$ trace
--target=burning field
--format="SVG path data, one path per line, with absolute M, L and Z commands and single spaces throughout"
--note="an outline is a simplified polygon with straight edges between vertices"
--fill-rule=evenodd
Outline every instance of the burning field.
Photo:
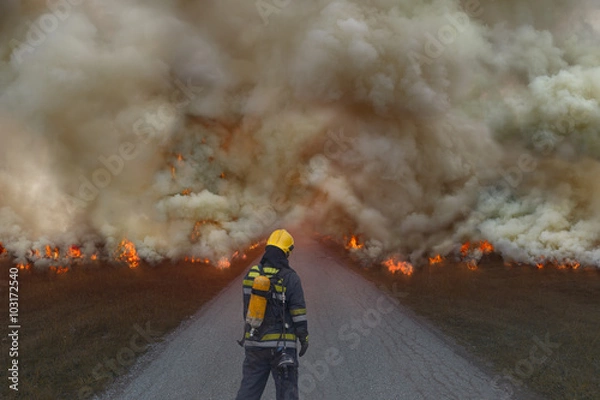
M 6 0 L 0 3 L 0 143 L 0 253 L 21 267 L 63 272 L 80 262 L 120 261 L 135 269 L 140 263 L 186 260 L 228 266 L 234 255 L 280 225 L 300 226 L 347 244 L 358 259 L 409 275 L 418 267 L 450 257 L 476 269 L 481 256 L 494 250 L 508 263 L 571 268 L 600 266 L 600 204 L 598 200 L 600 97 L 600 6 L 595 1 L 389 1 L 246 2 L 118 1 L 55 2 Z

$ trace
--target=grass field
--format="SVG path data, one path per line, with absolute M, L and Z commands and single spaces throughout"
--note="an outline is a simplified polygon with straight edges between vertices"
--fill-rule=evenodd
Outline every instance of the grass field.
M 121 375 L 152 345 L 194 313 L 218 293 L 246 268 L 249 262 L 259 256 L 262 246 L 247 254 L 246 260 L 239 259 L 226 269 L 220 269 L 204 264 L 186 263 L 154 266 L 142 265 L 134 269 L 121 265 L 77 266 L 65 274 L 21 272 L 19 278 L 19 316 L 21 328 L 19 334 L 19 393 L 9 390 L 5 371 L 1 375 L 4 383 L 0 386 L 0 399 L 70 400 L 90 398 L 92 393 L 99 392 Z M 1 267 L 3 284 L 0 288 L 2 299 L 0 318 L 6 329 L 7 313 L 6 295 L 9 263 L 5 262 Z M 5 332 L 0 345 L 1 360 L 7 360 L 10 344 Z M 2 364 L 3 372 L 9 367 Z

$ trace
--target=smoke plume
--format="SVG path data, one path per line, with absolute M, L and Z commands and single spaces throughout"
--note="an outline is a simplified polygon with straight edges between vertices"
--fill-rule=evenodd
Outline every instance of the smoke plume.
M 50 262 L 34 254 L 48 245 L 65 249 L 76 244 L 86 254 L 111 258 L 124 238 L 134 243 L 141 258 L 150 262 L 187 257 L 221 259 L 281 226 L 296 226 L 340 239 L 354 233 L 365 243 L 361 255 L 375 261 L 396 253 L 415 262 L 429 255 L 452 253 L 463 241 L 488 239 L 506 259 L 533 263 L 544 259 L 600 265 L 599 237 L 600 227 L 600 184 L 594 179 L 600 172 L 600 1 L 362 0 L 161 1 L 68 0 L 16 2 L 0 1 L 0 241 L 17 260 L 43 267 Z

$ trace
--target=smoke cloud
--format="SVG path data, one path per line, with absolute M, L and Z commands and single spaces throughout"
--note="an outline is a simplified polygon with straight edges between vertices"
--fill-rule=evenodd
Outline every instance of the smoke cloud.
M 488 239 L 506 259 L 523 262 L 574 261 L 599 266 L 600 190 L 600 139 L 600 1 L 383 0 L 240 1 L 190 2 L 173 1 L 60 0 L 56 1 L 0 1 L 0 241 L 19 262 L 33 262 L 41 268 L 49 263 L 32 251 L 49 245 L 65 249 L 77 244 L 87 256 L 98 253 L 111 259 L 122 239 L 132 240 L 142 258 L 152 263 L 167 258 L 199 257 L 218 260 L 253 242 L 278 226 L 295 226 L 337 238 L 356 233 L 365 244 L 360 254 L 373 262 L 396 253 L 416 263 L 427 255 L 452 253 L 463 241 Z

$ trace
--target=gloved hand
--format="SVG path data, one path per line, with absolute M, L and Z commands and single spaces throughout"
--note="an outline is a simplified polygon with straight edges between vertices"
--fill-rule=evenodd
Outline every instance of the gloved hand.
M 301 347 L 299 354 L 299 357 L 302 357 L 306 352 L 309 346 L 308 340 L 306 339 L 300 341 Z

